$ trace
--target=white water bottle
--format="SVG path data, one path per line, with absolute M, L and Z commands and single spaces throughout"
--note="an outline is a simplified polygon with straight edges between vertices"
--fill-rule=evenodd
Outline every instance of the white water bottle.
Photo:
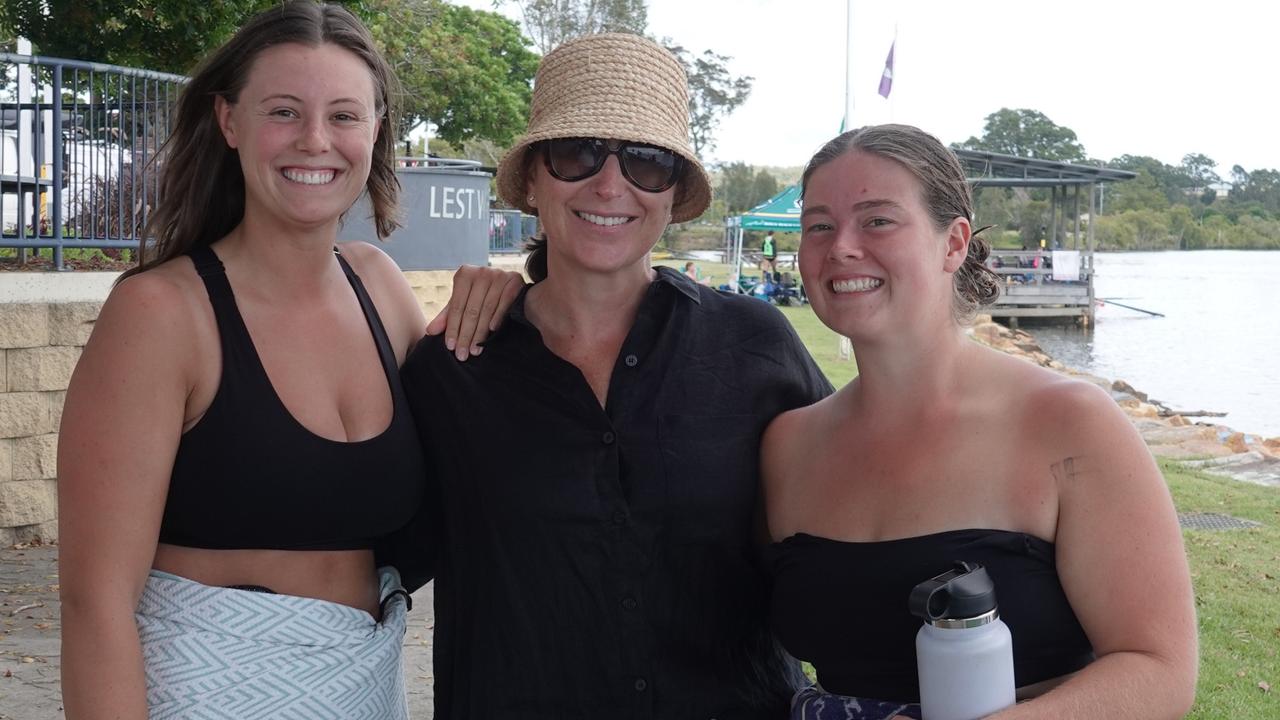
M 994 585 L 985 569 L 977 563 L 957 562 L 952 570 L 917 585 L 912 591 L 909 602 L 910 611 L 925 621 L 916 638 L 917 662 L 923 720 L 976 720 L 1015 704 L 1015 685 L 1011 633 L 999 617 Z

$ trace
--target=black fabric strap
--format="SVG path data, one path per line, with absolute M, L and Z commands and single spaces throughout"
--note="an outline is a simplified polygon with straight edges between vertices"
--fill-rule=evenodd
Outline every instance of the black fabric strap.
M 226 277 L 224 266 L 209 246 L 201 246 L 191 249 L 188 253 L 209 294 L 216 313 L 220 314 L 224 311 L 219 300 L 233 297 L 230 285 Z
M 378 313 L 361 280 L 345 259 L 339 250 L 335 247 L 334 252 L 341 266 L 356 294 L 364 315 L 372 333 L 384 370 L 393 389 L 393 399 L 401 394 L 399 370 L 389 339 Z

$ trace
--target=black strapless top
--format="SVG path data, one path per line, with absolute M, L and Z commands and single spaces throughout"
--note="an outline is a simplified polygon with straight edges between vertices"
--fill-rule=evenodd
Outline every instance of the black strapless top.
M 1069 604 L 1057 576 L 1053 544 L 1028 534 L 1001 530 L 967 529 L 881 542 L 843 542 L 799 533 L 770 546 L 769 560 L 774 579 L 771 608 L 773 629 L 789 653 L 814 665 L 822 688 L 829 693 L 906 702 L 920 702 L 914 641 L 923 621 L 908 612 L 908 597 L 913 586 L 948 570 L 957 559 L 984 564 L 995 584 L 1000 614 L 1012 633 L 1016 684 L 1021 687 L 1076 671 L 1093 660 L 1092 647 Z

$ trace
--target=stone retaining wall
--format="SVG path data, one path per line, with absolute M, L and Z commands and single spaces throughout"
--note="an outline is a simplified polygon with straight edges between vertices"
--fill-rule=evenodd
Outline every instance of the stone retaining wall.
M 66 387 L 101 307 L 107 286 L 103 285 L 95 300 L 84 300 L 77 294 L 77 301 L 5 302 L 0 298 L 0 547 L 33 541 L 56 542 L 57 437 Z M 417 271 L 404 273 L 429 319 L 447 303 L 452 286 L 452 271 Z

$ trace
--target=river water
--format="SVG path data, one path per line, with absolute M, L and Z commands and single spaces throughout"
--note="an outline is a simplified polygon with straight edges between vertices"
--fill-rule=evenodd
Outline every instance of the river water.
M 1090 330 L 1059 326 L 1026 326 L 1046 352 L 1071 367 L 1110 379 L 1121 379 L 1174 409 L 1222 411 L 1228 416 L 1213 420 L 1240 431 L 1270 437 L 1280 436 L 1280 300 L 1280 251 L 1212 251 L 1097 254 L 1095 290 L 1098 298 L 1110 298 L 1124 304 L 1163 313 L 1166 317 L 1154 317 L 1110 304 L 1099 307 L 1096 326 Z

